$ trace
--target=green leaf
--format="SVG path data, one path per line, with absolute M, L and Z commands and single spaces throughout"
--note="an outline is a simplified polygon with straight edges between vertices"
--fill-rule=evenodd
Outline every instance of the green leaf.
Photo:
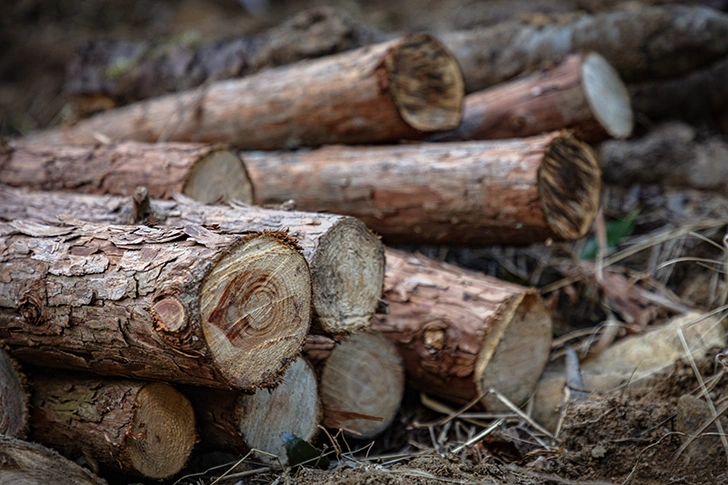
M 304 466 L 317 467 L 324 470 L 328 469 L 330 462 L 328 458 L 323 455 L 323 451 L 317 448 L 305 440 L 291 433 L 284 432 L 280 436 L 284 443 L 288 459 L 289 465 L 293 467 L 298 466 Z
M 621 240 L 630 235 L 634 229 L 634 222 L 640 211 L 639 207 L 630 211 L 623 219 L 613 221 L 607 224 L 606 231 L 607 249 L 615 249 Z M 580 256 L 580 260 L 592 260 L 596 258 L 598 246 L 595 237 L 591 235 L 586 242 Z

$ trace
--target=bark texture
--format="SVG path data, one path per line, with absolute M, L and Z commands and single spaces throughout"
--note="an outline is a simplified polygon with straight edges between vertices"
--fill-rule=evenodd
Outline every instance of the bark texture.
M 229 234 L 239 234 L 254 230 L 270 230 L 287 231 L 299 244 L 310 268 L 312 287 L 313 326 L 317 330 L 336 335 L 348 334 L 367 328 L 381 296 L 384 274 L 384 249 L 380 240 L 359 220 L 346 216 L 265 209 L 237 204 L 229 206 L 209 206 L 178 197 L 178 201 L 152 200 L 151 209 L 153 222 L 174 226 L 202 225 Z M 30 192 L 0 186 L 0 204 L 4 209 L 0 214 L 0 220 L 35 219 L 52 224 L 70 218 L 87 220 L 98 223 L 127 224 L 132 222 L 131 199 L 118 197 L 103 197 L 41 192 Z
M 443 43 L 455 56 L 462 69 L 467 92 L 473 92 L 538 69 L 545 63 L 555 62 L 569 54 L 584 51 L 596 51 L 613 65 L 625 81 L 634 82 L 674 77 L 708 64 L 728 54 L 728 14 L 700 6 L 665 5 L 613 11 L 592 15 L 568 15 L 546 22 L 510 21 L 490 27 L 440 35 Z
M 597 53 L 571 55 L 554 68 L 532 74 L 522 79 L 501 84 L 465 97 L 463 119 L 459 128 L 440 134 L 431 135 L 429 139 L 435 141 L 498 139 L 532 136 L 565 128 L 571 129 L 581 140 L 600 141 L 610 137 L 625 138 L 632 133 L 633 119 L 628 92 L 618 75 L 605 59 Z
M 70 458 L 90 457 L 100 464 L 126 473 L 154 479 L 168 479 L 183 469 L 196 441 L 194 411 L 188 400 L 168 384 L 126 380 L 106 379 L 76 375 L 37 375 L 30 377 L 32 392 L 31 438 L 35 441 L 58 450 Z
M 552 133 L 538 137 L 496 142 L 437 143 L 380 147 L 327 147 L 314 151 L 290 153 L 245 152 L 243 158 L 255 188 L 256 203 L 279 203 L 292 198 L 302 210 L 327 211 L 355 216 L 389 242 L 415 242 L 469 244 L 517 244 L 578 238 L 587 232 L 597 211 L 601 180 L 600 169 L 593 150 L 567 133 Z
M 248 390 L 277 385 L 280 374 L 299 353 L 310 324 L 310 277 L 306 261 L 287 237 L 279 233 L 252 233 L 244 237 L 226 235 L 191 225 L 182 229 L 83 223 L 54 225 L 19 220 L 0 225 L 0 340 L 8 344 L 15 358 L 40 366 L 88 370 L 101 374 L 143 378 Z
M 331 340 L 320 336 L 309 336 L 303 354 L 316 365 L 320 376 L 320 391 L 323 410 L 323 425 L 330 428 L 341 429 L 350 435 L 361 438 L 373 438 L 385 430 L 393 421 L 403 398 L 405 385 L 404 378 L 405 374 L 402 360 L 394 345 L 378 332 L 358 333 L 347 340 L 337 344 Z
M 46 485 L 50 484 L 61 485 L 107 485 L 106 481 L 94 475 L 87 470 L 61 456 L 56 452 L 37 444 L 24 441 L 0 434 L 0 485 Z
M 0 348 L 0 435 L 21 439 L 25 437 L 28 419 L 28 400 L 25 376 L 21 371 L 18 364 L 4 349 Z
M 174 143 L 150 144 L 131 142 L 99 146 L 43 145 L 20 142 L 0 153 L 0 182 L 12 186 L 22 186 L 38 190 L 68 190 L 96 194 L 132 195 L 137 185 L 146 187 L 151 197 L 162 198 L 171 198 L 173 193 L 181 193 L 205 203 L 214 203 L 233 199 L 237 199 L 248 203 L 252 203 L 252 187 L 242 161 L 234 153 L 219 146 L 210 145 Z
M 218 82 L 192 90 L 160 97 L 96 115 L 75 125 L 30 134 L 28 139 L 36 143 L 93 143 L 100 135 L 113 141 L 132 140 L 152 142 L 169 141 L 223 142 L 247 149 L 277 149 L 333 143 L 366 143 L 392 141 L 416 137 L 419 131 L 435 131 L 455 128 L 460 121 L 463 93 L 463 82 L 457 63 L 436 39 L 425 34 L 414 35 L 317 60 L 305 61 L 270 70 L 245 78 Z
M 316 436 L 321 419 L 321 408 L 316 377 L 310 365 L 303 359 L 299 358 L 291 366 L 286 373 L 281 384 L 271 391 L 261 390 L 252 395 L 198 388 L 187 389 L 186 393 L 193 403 L 197 413 L 201 445 L 208 449 L 229 451 L 243 455 L 254 449 L 276 456 L 278 459 L 262 454 L 256 454 L 256 458 L 272 465 L 289 465 L 284 443 L 280 436 L 284 432 L 292 433 L 305 440 L 310 441 Z
M 389 306 L 389 314 L 375 317 L 372 322 L 373 329 L 381 332 L 396 345 L 404 360 L 409 385 L 421 390 L 454 402 L 465 403 L 482 395 L 481 403 L 489 410 L 502 410 L 505 406 L 487 392 L 493 387 L 519 406 L 530 396 L 547 361 L 550 350 L 552 325 L 550 315 L 537 291 L 511 284 L 426 258 L 388 249 L 385 285 L 385 298 Z

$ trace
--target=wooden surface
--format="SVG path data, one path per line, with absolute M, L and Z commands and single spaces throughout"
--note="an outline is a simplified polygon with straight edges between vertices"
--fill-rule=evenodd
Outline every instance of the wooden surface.
M 4 349 L 0 348 L 0 435 L 23 439 L 26 433 L 28 418 L 28 399 L 25 376 L 17 363 Z

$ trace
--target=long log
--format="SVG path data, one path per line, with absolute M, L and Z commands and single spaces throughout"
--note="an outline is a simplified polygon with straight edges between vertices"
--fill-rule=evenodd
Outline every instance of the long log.
M 569 54 L 584 51 L 593 51 L 603 55 L 627 83 L 675 77 L 710 63 L 728 54 L 728 14 L 700 6 L 667 5 L 663 6 L 642 6 L 638 9 L 628 9 L 589 15 L 555 17 L 547 24 L 524 21 L 509 21 L 490 27 L 440 35 L 443 44 L 453 53 L 463 72 L 467 93 L 474 92 L 541 68 L 546 63 L 555 62 Z
M 122 108 L 102 113 L 73 125 L 30 134 L 27 139 L 36 143 L 94 143 L 100 135 L 110 140 L 223 142 L 247 149 L 277 149 L 333 143 L 360 143 L 383 142 L 416 137 L 420 131 L 435 131 L 455 128 L 460 121 L 463 93 L 463 82 L 457 63 L 435 38 L 425 34 L 415 35 L 316 60 L 306 61 L 268 70 L 246 78 L 216 82 L 200 88 L 136 103 Z
M 37 444 L 24 441 L 0 434 L 0 455 L 3 459 L 0 463 L 0 485 L 46 485 L 50 484 L 61 485 L 107 485 L 106 481 L 94 475 L 87 470 L 61 456 L 56 452 Z
M 234 199 L 252 203 L 252 187 L 243 163 L 236 154 L 219 146 L 212 145 L 175 143 L 153 144 L 130 142 L 108 145 L 43 145 L 18 142 L 0 152 L 0 182 L 12 186 L 22 186 L 38 190 L 73 190 L 79 192 L 98 194 L 132 195 L 137 186 L 145 186 L 152 198 L 171 198 L 174 193 L 181 193 L 205 203 L 213 203 Z
M 269 464 L 287 466 L 288 460 L 281 434 L 287 431 L 309 442 L 317 435 L 321 418 L 321 409 L 316 378 L 313 369 L 304 359 L 298 358 L 291 366 L 283 377 L 283 382 L 272 391 L 262 390 L 250 395 L 218 390 L 195 388 L 186 389 L 185 394 L 189 396 L 197 414 L 201 446 L 207 449 L 237 453 L 243 455 L 253 450 L 269 454 L 256 453 L 256 458 Z
M 380 300 L 384 275 L 384 249 L 380 240 L 359 220 L 346 216 L 265 209 L 251 206 L 210 206 L 179 198 L 177 201 L 153 200 L 151 206 L 155 222 L 173 226 L 200 225 L 214 227 L 227 233 L 238 234 L 254 230 L 287 230 L 300 246 L 310 268 L 312 288 L 312 326 L 316 330 L 335 335 L 349 334 L 367 328 Z M 32 192 L 0 186 L 0 220 L 37 219 L 52 224 L 68 218 L 88 220 L 96 223 L 127 224 L 132 222 L 133 203 L 129 198 L 88 196 L 47 192 Z
M 352 436 L 360 438 L 373 438 L 385 430 L 393 421 L 403 398 L 405 385 L 402 359 L 393 345 L 379 333 L 365 332 L 354 335 L 349 339 L 338 344 L 329 338 L 322 336 L 308 336 L 303 355 L 314 364 L 320 377 L 320 391 L 323 410 L 323 425 L 330 428 L 339 429 Z
M 21 439 L 25 437 L 28 420 L 28 395 L 26 389 L 26 379 L 17 362 L 4 349 L 0 348 L 0 435 Z
M 304 152 L 244 152 L 243 158 L 254 186 L 256 204 L 279 203 L 293 198 L 301 210 L 328 211 L 355 216 L 384 237 L 385 242 L 420 242 L 466 244 L 518 244 L 578 238 L 586 233 L 596 213 L 601 183 L 600 167 L 591 148 L 567 133 L 552 133 L 538 137 L 506 141 L 441 143 L 379 147 L 330 147 Z
M 503 410 L 503 404 L 488 392 L 492 387 L 519 406 L 530 396 L 547 361 L 550 350 L 552 325 L 550 315 L 537 291 L 464 270 L 423 257 L 388 249 L 385 285 L 385 299 L 389 306 L 389 314 L 375 317 L 372 322 L 372 328 L 382 333 L 396 345 L 404 360 L 408 385 L 454 402 L 465 403 L 482 396 L 480 401 L 488 410 Z
M 52 225 L 20 220 L 0 225 L 0 341 L 7 343 L 16 359 L 40 366 L 87 370 L 104 375 L 113 375 L 246 390 L 277 385 L 285 368 L 298 355 L 310 326 L 310 277 L 306 261 L 286 236 L 279 233 L 252 233 L 244 237 L 226 235 L 191 225 L 184 228 L 157 228 L 84 223 Z
M 615 70 L 600 54 L 592 53 L 570 56 L 553 68 L 538 72 L 521 79 L 501 84 L 465 97 L 462 122 L 457 129 L 439 134 L 431 135 L 428 139 L 432 141 L 477 140 L 527 137 L 566 128 L 571 129 L 579 138 L 591 141 L 600 141 L 610 137 L 625 138 L 631 134 L 633 121 L 628 92 Z
M 185 466 L 196 440 L 194 411 L 189 401 L 171 386 L 165 383 L 91 377 L 76 375 L 51 375 L 32 374 L 29 379 L 32 390 L 31 437 L 34 441 L 58 450 L 70 459 L 85 457 L 107 468 L 152 479 L 165 479 L 177 474 Z

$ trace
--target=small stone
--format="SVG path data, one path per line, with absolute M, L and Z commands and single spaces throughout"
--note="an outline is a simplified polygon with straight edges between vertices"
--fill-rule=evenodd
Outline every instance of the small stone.
M 591 456 L 598 459 L 602 458 L 606 455 L 607 451 L 605 447 L 601 445 L 598 445 L 591 450 Z

